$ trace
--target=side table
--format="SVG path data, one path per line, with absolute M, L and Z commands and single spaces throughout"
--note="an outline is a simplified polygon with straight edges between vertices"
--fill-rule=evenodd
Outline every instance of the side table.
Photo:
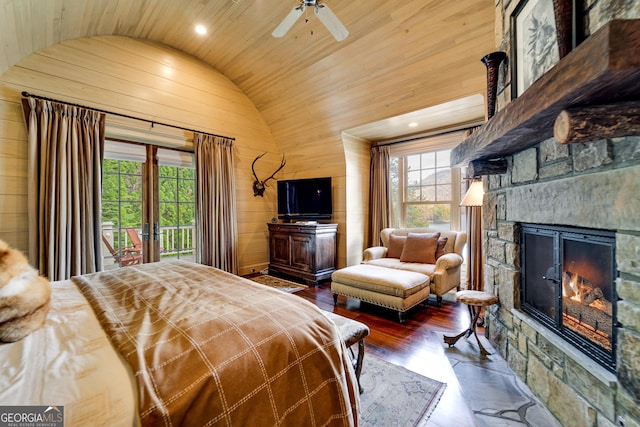
M 468 329 L 455 336 L 444 336 L 444 342 L 448 344 L 451 348 L 462 337 L 468 338 L 472 334 L 475 336 L 482 355 L 488 355 L 490 354 L 481 343 L 477 335 L 476 328 L 476 324 L 482 308 L 483 307 L 499 303 L 499 298 L 495 295 L 482 291 L 466 290 L 457 292 L 455 296 L 456 300 L 467 305 L 470 313 L 471 321 Z

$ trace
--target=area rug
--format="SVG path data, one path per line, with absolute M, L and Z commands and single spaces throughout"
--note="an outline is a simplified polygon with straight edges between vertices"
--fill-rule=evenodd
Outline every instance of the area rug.
M 292 293 L 300 291 L 307 288 L 307 286 L 284 279 L 264 274 L 248 277 L 249 279 L 258 283 L 272 287 L 285 292 Z
M 423 376 L 369 354 L 365 354 L 361 379 L 363 392 L 360 396 L 361 406 L 360 425 L 369 427 L 406 426 L 416 426 L 424 422 L 432 413 L 446 388 L 446 384 Z

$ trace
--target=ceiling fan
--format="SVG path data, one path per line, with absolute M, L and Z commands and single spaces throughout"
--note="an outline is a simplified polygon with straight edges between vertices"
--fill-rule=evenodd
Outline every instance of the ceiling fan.
M 306 7 L 314 7 L 314 12 L 318 18 L 334 37 L 338 42 L 343 40 L 349 35 L 348 31 L 326 4 L 320 0 L 298 0 L 299 4 L 292 9 L 289 13 L 273 32 L 271 36 L 279 38 L 284 36 L 303 13 Z

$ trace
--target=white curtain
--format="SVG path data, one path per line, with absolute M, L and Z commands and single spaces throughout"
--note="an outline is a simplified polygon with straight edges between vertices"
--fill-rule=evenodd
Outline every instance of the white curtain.
M 30 261 L 42 274 L 52 280 L 63 280 L 75 275 L 95 272 L 102 270 L 101 235 L 101 193 L 105 119 L 104 114 L 83 108 L 50 101 L 28 98 L 23 102 L 28 120 L 28 195 L 29 253 Z
M 233 151 L 233 140 L 195 132 L 194 137 L 194 145 L 196 169 L 196 219 L 198 226 L 198 239 L 196 259 L 199 263 L 216 267 L 234 274 L 238 274 L 237 233 L 235 187 Z

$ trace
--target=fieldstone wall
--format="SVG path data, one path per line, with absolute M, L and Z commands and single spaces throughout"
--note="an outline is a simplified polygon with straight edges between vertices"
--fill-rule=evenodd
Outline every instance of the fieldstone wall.
M 640 136 L 592 143 L 599 147 L 608 146 L 610 155 L 604 156 L 599 148 L 591 149 L 582 144 L 560 147 L 553 139 L 510 157 L 508 173 L 484 178 L 487 194 L 485 201 L 485 289 L 500 296 L 500 306 L 495 306 L 487 319 L 486 335 L 519 375 L 565 426 L 613 426 L 618 418 L 624 419 L 626 426 L 640 426 L 640 253 L 640 157 L 622 155 L 640 152 Z M 619 297 L 617 317 L 621 325 L 617 330 L 617 375 L 610 373 L 520 310 L 520 225 L 524 222 L 616 230 L 616 262 L 620 277 L 616 284 Z
M 509 167 L 505 174 L 484 177 L 486 195 L 483 209 L 485 272 L 484 282 L 485 290 L 500 295 L 500 305 L 492 307 L 486 318 L 486 336 L 506 359 L 517 374 L 547 406 L 564 426 L 640 426 L 640 136 L 614 139 L 603 139 L 584 144 L 560 145 L 553 138 L 508 157 Z M 617 372 L 612 374 L 520 310 L 520 225 L 524 222 L 616 230 L 616 260 L 619 277 L 616 283 L 619 300 L 617 306 Z M 584 35 L 591 34 L 611 19 L 640 18 L 640 9 L 637 0 L 585 0 Z M 496 7 L 496 49 L 509 53 L 510 35 L 510 16 L 520 0 L 498 0 Z M 498 111 L 511 99 L 508 64 L 503 65 L 499 82 Z

